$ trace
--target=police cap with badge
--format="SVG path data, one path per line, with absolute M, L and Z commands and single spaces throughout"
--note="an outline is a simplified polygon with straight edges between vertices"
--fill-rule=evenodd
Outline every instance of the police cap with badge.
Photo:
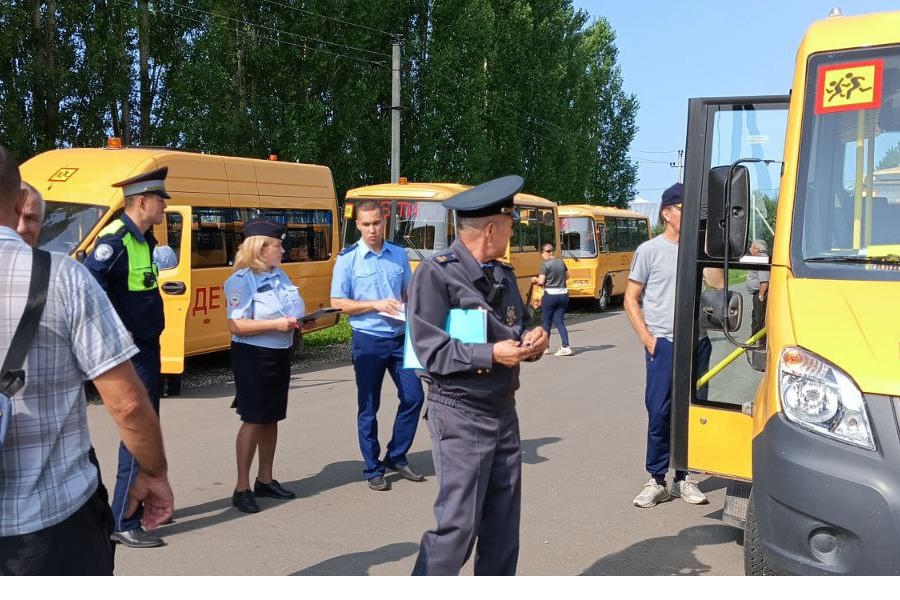
M 269 237 L 280 240 L 284 240 L 285 236 L 285 231 L 283 226 L 277 223 L 264 219 L 256 219 L 248 221 L 244 226 L 243 233 L 245 239 L 254 236 L 262 236 Z
M 509 175 L 486 182 L 459 193 L 443 202 L 444 207 L 455 210 L 458 216 L 464 218 L 475 218 L 503 214 L 512 214 L 515 218 L 514 197 L 524 187 L 524 181 L 522 177 L 515 175 Z
M 504 214 L 517 218 L 514 206 L 515 194 L 521 191 L 524 185 L 524 181 L 522 177 L 515 175 L 509 175 L 486 182 L 454 195 L 442 203 L 446 208 L 455 210 L 459 218 L 476 218 Z M 493 268 L 484 268 L 484 274 L 491 286 L 486 299 L 489 305 L 496 308 L 501 305 L 506 288 L 494 275 Z M 507 320 L 515 320 L 515 313 L 507 314 Z
M 170 199 L 171 197 L 165 189 L 165 181 L 168 171 L 168 167 L 162 167 L 151 172 L 140 174 L 122 181 L 112 184 L 113 187 L 118 187 L 122 188 L 124 197 L 127 197 L 142 194 L 152 193 L 160 196 L 165 199 Z

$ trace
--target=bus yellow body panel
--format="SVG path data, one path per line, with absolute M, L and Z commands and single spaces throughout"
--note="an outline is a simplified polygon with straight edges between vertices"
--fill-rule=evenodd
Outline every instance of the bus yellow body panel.
M 166 327 L 161 339 L 163 373 L 181 373 L 184 357 L 229 348 L 231 336 L 227 326 L 223 284 L 233 271 L 233 258 L 245 216 L 258 215 L 284 222 L 290 242 L 282 267 L 299 289 L 309 312 L 330 305 L 330 282 L 338 241 L 338 215 L 332 175 L 328 167 L 144 148 L 106 149 L 62 149 L 39 154 L 21 166 L 22 178 L 36 187 L 48 202 L 48 213 L 41 239 L 41 246 L 75 255 L 92 250 L 98 232 L 125 208 L 121 190 L 111 185 L 133 175 L 165 166 L 169 168 L 166 186 L 172 198 L 168 201 L 167 220 L 153 230 L 159 243 L 171 245 L 181 259 L 174 269 L 161 271 L 159 281 L 163 293 Z M 92 218 L 63 220 L 77 208 Z M 182 293 L 165 293 L 167 282 L 185 287 Z M 54 208 L 63 206 L 70 212 L 54 213 Z M 45 241 L 45 233 L 59 236 Z

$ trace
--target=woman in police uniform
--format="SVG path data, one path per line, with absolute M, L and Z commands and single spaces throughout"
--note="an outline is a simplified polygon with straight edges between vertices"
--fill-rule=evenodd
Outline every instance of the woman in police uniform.
M 235 381 L 237 411 L 243 421 L 236 438 L 237 484 L 232 498 L 233 505 L 243 512 L 254 513 L 259 511 L 255 496 L 290 500 L 296 496 L 273 478 L 273 465 L 277 439 L 277 422 L 285 418 L 290 376 L 290 358 L 294 332 L 305 313 L 304 303 L 297 290 L 280 266 L 284 250 L 282 246 L 283 228 L 275 223 L 257 220 L 248 222 L 244 228 L 244 239 L 236 254 L 234 274 L 225 282 L 224 290 L 228 303 L 228 323 L 232 336 L 231 357 Z M 249 472 L 257 447 L 259 451 L 258 471 L 253 490 L 250 489 Z

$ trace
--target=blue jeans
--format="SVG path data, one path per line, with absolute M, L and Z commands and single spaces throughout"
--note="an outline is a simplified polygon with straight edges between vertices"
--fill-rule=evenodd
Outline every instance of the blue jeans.
M 352 334 L 352 357 L 358 389 L 358 438 L 364 461 L 364 476 L 367 480 L 384 474 L 386 466 L 402 466 L 408 464 L 406 456 L 415 436 L 420 412 L 424 399 L 422 384 L 413 369 L 403 369 L 404 335 L 388 338 L 373 336 L 354 330 Z M 390 374 L 398 390 L 399 404 L 394 423 L 392 437 L 388 445 L 384 461 L 380 460 L 377 415 L 380 406 L 381 390 L 385 372 Z
M 568 333 L 564 321 L 565 313 L 569 302 L 569 298 L 568 294 L 549 294 L 545 293 L 542 298 L 542 327 L 549 335 L 551 331 L 551 324 L 556 327 L 560 335 L 563 347 L 569 347 L 569 342 Z

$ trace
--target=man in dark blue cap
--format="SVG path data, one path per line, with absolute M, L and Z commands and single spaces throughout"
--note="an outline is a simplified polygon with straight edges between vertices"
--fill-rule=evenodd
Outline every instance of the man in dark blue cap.
M 443 205 L 456 211 L 459 235 L 448 250 L 420 264 L 410 284 L 408 313 L 412 346 L 425 371 L 424 379 L 429 383 L 426 414 L 439 486 L 434 508 L 438 526 L 423 535 L 413 575 L 456 575 L 476 548 L 475 575 L 515 575 L 518 557 L 521 492 L 521 453 L 515 393 L 519 386 L 519 363 L 539 359 L 549 344 L 548 334 L 540 327 L 525 332 L 523 318 L 525 310 L 511 265 L 497 260 L 505 255 L 514 226 L 514 195 L 524 187 L 522 177 L 506 176 L 472 188 L 445 201 Z M 485 312 L 485 343 L 465 343 L 450 337 L 444 327 L 453 309 L 477 309 Z
M 648 426 L 646 468 L 651 477 L 632 502 L 638 508 L 649 508 L 674 496 L 694 505 L 707 503 L 706 497 L 684 471 L 676 471 L 671 489 L 666 486 L 666 477 L 669 467 L 671 401 L 671 388 L 673 373 L 673 346 L 675 298 L 678 248 L 683 197 L 683 184 L 677 183 L 665 190 L 661 198 L 660 219 L 666 225 L 663 233 L 641 244 L 635 251 L 624 298 L 624 307 L 631 323 L 645 349 L 646 375 L 645 402 L 648 413 Z M 709 357 L 707 340 L 706 362 Z M 640 299 L 643 291 L 643 302 L 641 306 Z
M 124 213 L 101 230 L 94 248 L 86 258 L 85 264 L 106 292 L 139 351 L 131 360 L 146 389 L 154 409 L 159 415 L 160 379 L 160 337 L 165 325 L 162 299 L 157 281 L 158 269 L 152 258 L 157 242 L 151 231 L 152 227 L 163 222 L 168 194 L 164 186 L 168 168 L 164 167 L 129 178 L 112 185 L 123 189 Z M 115 523 L 114 541 L 136 548 L 156 547 L 164 544 L 163 540 L 144 531 L 140 525 L 141 507 L 132 515 L 126 514 L 128 491 L 140 467 L 124 444 L 120 444 L 117 478 L 112 504 Z

